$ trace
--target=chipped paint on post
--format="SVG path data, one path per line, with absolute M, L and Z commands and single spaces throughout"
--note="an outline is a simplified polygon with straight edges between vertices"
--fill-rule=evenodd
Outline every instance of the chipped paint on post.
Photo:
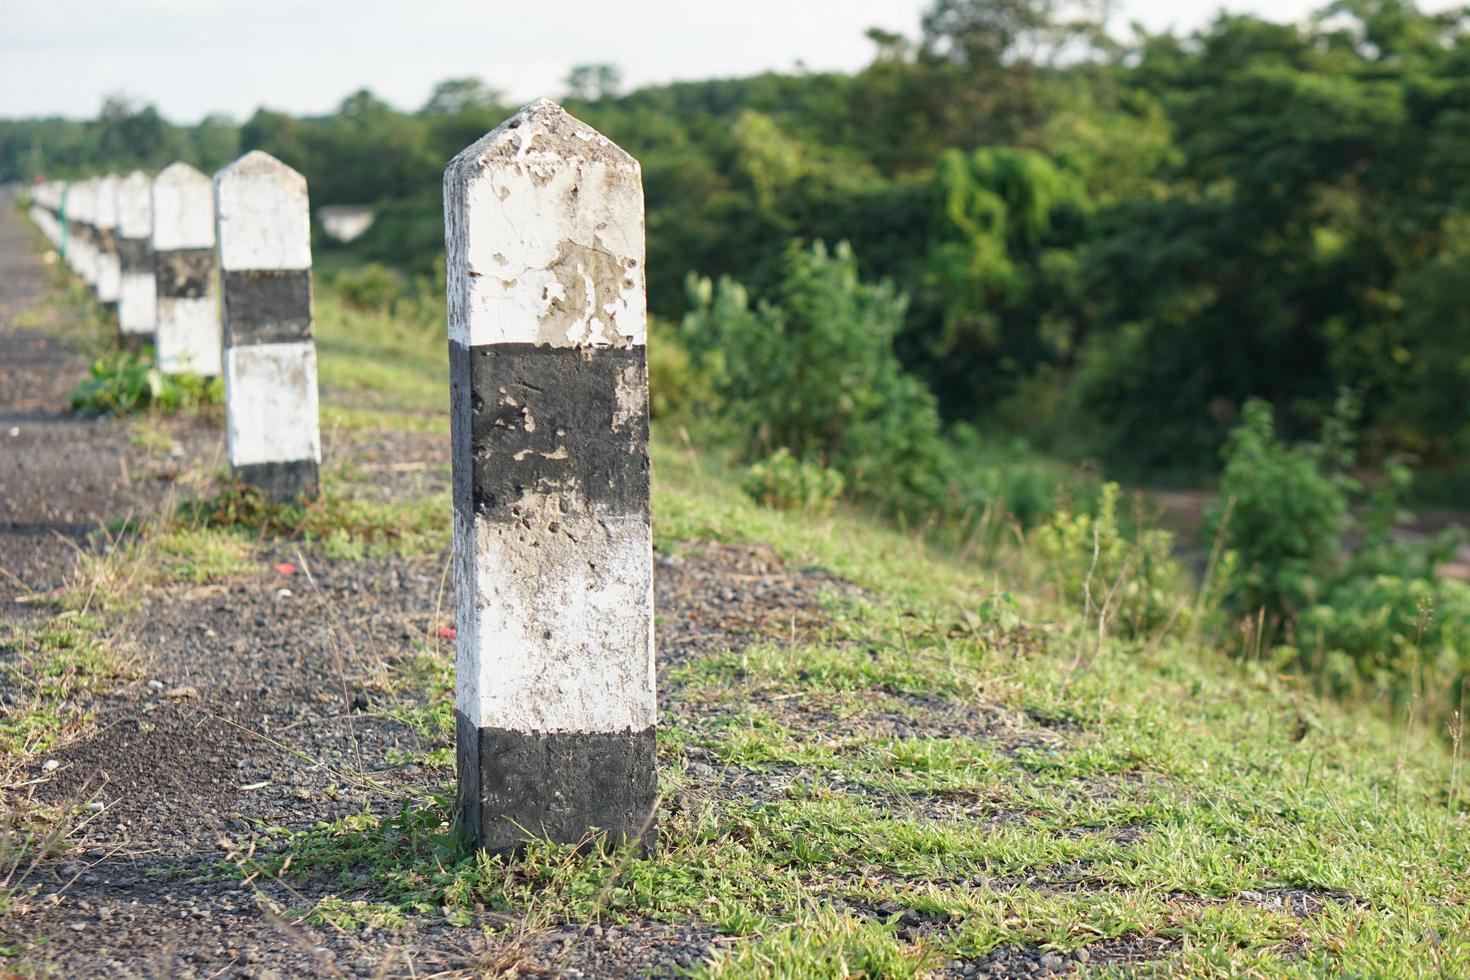
M 252 151 L 214 175 L 215 234 L 221 274 L 227 445 L 233 473 L 275 500 L 317 496 L 320 455 L 316 358 L 311 323 L 309 218 L 306 182 L 301 175 L 264 152 Z M 195 271 L 180 263 L 158 270 L 171 278 L 171 287 L 186 291 Z M 284 280 L 296 285 L 284 291 L 278 285 Z
M 456 157 L 445 171 L 445 194 L 454 479 L 458 761 L 461 808 L 481 847 L 512 850 L 532 835 L 575 843 L 596 827 L 616 841 L 651 841 L 656 790 L 654 681 L 642 185 L 635 159 L 551 102 L 533 103 Z
M 154 179 L 152 189 L 152 231 L 153 271 L 157 301 L 156 349 L 159 369 L 170 374 L 189 372 L 214 377 L 222 372 L 222 339 L 216 300 L 214 195 L 211 178 L 181 161 L 166 168 Z
M 119 309 L 119 327 L 125 338 L 138 338 L 137 342 L 153 342 L 156 325 L 156 296 L 151 243 L 151 180 L 143 173 L 134 171 L 120 181 L 117 189 L 118 223 L 116 239 L 120 268 Z

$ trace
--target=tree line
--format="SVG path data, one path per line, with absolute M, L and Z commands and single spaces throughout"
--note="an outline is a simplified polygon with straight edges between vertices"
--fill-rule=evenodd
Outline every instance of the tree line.
M 1100 5 L 1052 0 L 935 0 L 912 37 L 872 31 L 873 60 L 857 73 L 800 73 L 670 84 L 621 93 L 615 69 L 585 65 L 568 78 L 567 107 L 642 160 L 647 189 L 650 308 L 669 323 L 699 311 L 689 275 L 741 285 L 755 307 L 790 290 L 792 243 L 845 242 L 864 282 L 890 281 L 900 325 L 892 342 L 905 369 L 926 386 L 946 423 L 1018 435 L 1059 456 L 1102 458 L 1115 473 L 1193 479 L 1216 470 L 1219 449 L 1252 398 L 1269 404 L 1284 435 L 1317 432 L 1345 389 L 1356 394 L 1364 460 L 1408 454 L 1448 474 L 1470 460 L 1470 305 L 1463 300 L 1470 272 L 1470 13 L 1424 13 L 1408 0 L 1340 0 L 1300 25 L 1226 14 L 1191 35 L 1107 32 Z M 96 120 L 0 120 L 0 181 L 162 165 L 181 158 L 211 170 L 249 148 L 264 149 L 307 174 L 315 204 L 375 204 L 379 220 L 346 254 L 430 276 L 443 249 L 439 181 L 446 160 L 513 110 L 503 95 L 475 78 L 444 81 L 421 108 L 404 112 L 361 90 L 327 116 L 303 117 L 262 109 L 240 125 L 220 116 L 182 127 L 122 98 L 108 99 Z

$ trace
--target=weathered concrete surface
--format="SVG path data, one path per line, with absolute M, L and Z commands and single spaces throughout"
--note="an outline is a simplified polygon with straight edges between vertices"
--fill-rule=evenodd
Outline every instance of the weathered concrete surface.
M 264 152 L 251 151 L 216 174 L 215 179 L 220 266 L 222 270 L 307 270 L 311 268 L 310 233 L 307 187 L 304 176 Z
M 157 309 L 156 347 L 159 366 L 165 373 L 194 373 L 214 377 L 222 372 L 222 331 L 215 290 L 215 223 L 213 186 L 210 178 L 191 166 L 180 162 L 168 166 L 154 180 L 152 190 L 152 242 Z
M 227 387 L 226 431 L 231 464 L 236 467 L 252 464 L 321 459 L 317 420 L 318 406 L 315 347 L 311 342 L 230 347 L 225 349 L 225 375 Z
M 451 338 L 467 346 L 497 343 L 628 346 L 646 343 L 643 202 L 640 165 L 622 149 L 547 100 L 532 104 L 457 156 L 445 174 L 445 199 L 448 249 L 463 253 L 448 282 Z
M 237 477 L 248 480 L 252 472 L 270 474 L 261 490 L 274 499 L 286 500 L 318 493 L 317 468 L 320 458 L 316 356 L 311 333 L 310 232 L 305 179 L 300 174 L 266 154 L 253 150 L 214 176 L 217 249 L 221 270 L 227 434 L 230 462 Z
M 157 306 L 151 242 L 152 228 L 151 179 L 141 172 L 135 170 L 117 184 L 117 201 L 118 221 L 116 242 L 120 270 L 119 303 L 118 314 L 120 331 L 126 336 L 131 335 L 153 343 L 157 319 Z
M 118 231 L 118 188 L 121 180 L 115 173 L 96 179 L 93 218 L 95 243 L 97 252 L 96 265 L 96 288 L 98 301 L 109 306 L 117 304 L 120 295 L 121 273 L 116 239 Z
M 550 102 L 534 103 L 453 159 L 445 174 L 457 623 L 457 705 L 461 803 L 483 847 L 514 848 L 530 831 L 575 842 L 596 826 L 620 840 L 647 839 L 657 783 L 652 750 L 656 711 L 652 640 L 651 528 L 648 502 L 646 340 L 642 187 L 639 165 L 621 149 Z

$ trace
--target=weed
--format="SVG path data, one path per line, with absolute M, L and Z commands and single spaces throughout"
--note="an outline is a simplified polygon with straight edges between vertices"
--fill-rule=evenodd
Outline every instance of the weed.
M 223 401 L 223 384 L 220 379 L 184 374 L 166 375 L 155 366 L 151 347 L 138 354 L 125 351 L 108 351 L 94 360 L 89 369 L 89 374 L 71 394 L 70 403 L 73 410 L 86 415 L 128 415 L 148 410 L 169 413 L 221 405 Z

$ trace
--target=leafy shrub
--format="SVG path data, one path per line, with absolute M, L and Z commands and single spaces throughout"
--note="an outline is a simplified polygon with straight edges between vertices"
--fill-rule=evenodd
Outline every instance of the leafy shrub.
M 1321 674 L 1334 694 L 1387 695 L 1395 705 L 1404 705 L 1416 696 L 1424 700 L 1433 715 L 1445 716 L 1456 706 L 1460 685 L 1470 667 L 1470 586 L 1458 581 L 1381 574 L 1346 578 L 1333 587 L 1322 602 L 1304 609 L 1295 629 L 1295 645 L 1284 649 Z
M 1342 434 L 1353 409 L 1345 401 L 1319 443 L 1293 446 L 1278 439 L 1271 406 L 1258 400 L 1245 405 L 1241 424 L 1230 434 L 1223 451 L 1225 465 L 1219 488 L 1219 499 L 1208 515 L 1207 525 L 1212 536 L 1223 531 L 1225 544 L 1237 556 L 1229 591 L 1229 603 L 1240 615 L 1252 615 L 1262 609 L 1275 620 L 1288 619 L 1321 596 L 1325 580 L 1337 571 L 1342 561 L 1342 538 L 1348 518 L 1351 495 L 1361 487 L 1341 471 L 1347 453 Z
M 1145 529 L 1130 535 L 1121 528 L 1116 508 L 1122 491 L 1116 483 L 1103 484 L 1095 515 L 1064 510 L 1034 532 L 1029 541 L 1036 555 L 1040 557 L 1064 599 L 1087 607 L 1089 616 L 1103 614 L 1125 635 L 1140 636 L 1189 622 L 1190 602 L 1185 586 L 1186 578 L 1172 555 L 1173 533 L 1159 529 Z
M 368 262 L 356 268 L 339 273 L 332 281 L 332 285 L 340 297 L 344 305 L 351 309 L 362 311 L 389 311 L 408 294 L 408 289 L 403 277 L 392 269 L 374 262 Z
M 142 354 L 120 351 L 107 353 L 92 362 L 88 375 L 70 395 L 70 405 L 73 410 L 86 415 L 126 415 L 148 410 L 171 412 L 220 404 L 223 400 L 223 382 L 217 378 L 205 378 L 189 374 L 165 375 L 154 364 L 151 348 L 145 348 Z
M 754 464 L 747 469 L 742 485 L 745 492 L 758 503 L 779 509 L 823 513 L 830 512 L 843 491 L 845 481 L 841 473 L 798 459 L 783 447 L 764 460 Z
M 647 348 L 650 408 L 650 414 L 653 419 L 671 421 L 689 419 L 696 410 L 696 400 L 700 385 L 700 379 L 688 352 L 676 330 L 664 320 L 652 317 L 649 321 L 649 334 Z
M 1430 716 L 1443 721 L 1457 704 L 1459 686 L 1470 668 L 1470 586 L 1438 578 L 1436 566 L 1449 559 L 1463 535 L 1455 529 L 1426 539 L 1407 539 L 1394 533 L 1404 517 L 1400 502 L 1411 492 L 1412 476 L 1406 465 L 1390 458 L 1381 482 L 1370 490 L 1344 473 L 1353 461 L 1351 426 L 1357 410 L 1351 398 L 1343 397 L 1318 442 L 1292 447 L 1278 439 L 1269 407 L 1257 401 L 1246 406 L 1242 424 L 1228 439 L 1220 502 L 1212 518 L 1237 560 L 1226 572 L 1230 605 L 1237 614 L 1249 616 L 1263 609 L 1281 629 L 1285 642 L 1275 649 L 1276 661 L 1315 673 L 1333 693 L 1385 696 L 1398 706 L 1414 701 Z
M 976 518 L 999 515 L 1026 527 L 1032 527 L 1049 519 L 1062 506 L 1077 510 L 1095 508 L 1098 491 L 1096 475 L 1086 469 L 1075 469 L 1040 456 L 1022 439 L 1014 439 L 1004 442 L 983 439 L 971 426 L 961 423 L 950 427 L 947 440 L 955 459 L 954 468 L 968 512 Z
M 925 520 L 959 511 L 951 454 L 944 442 L 934 395 L 902 368 L 892 344 L 902 326 L 906 301 L 887 281 L 873 286 L 860 281 L 855 257 L 845 243 L 830 251 L 819 242 L 809 249 L 795 245 L 786 252 L 786 275 L 772 300 L 752 307 L 746 289 L 731 280 L 688 279 L 690 311 L 680 328 L 696 370 L 708 379 L 725 419 L 752 459 L 784 447 L 799 459 L 816 459 L 842 474 L 853 493 L 907 517 Z

